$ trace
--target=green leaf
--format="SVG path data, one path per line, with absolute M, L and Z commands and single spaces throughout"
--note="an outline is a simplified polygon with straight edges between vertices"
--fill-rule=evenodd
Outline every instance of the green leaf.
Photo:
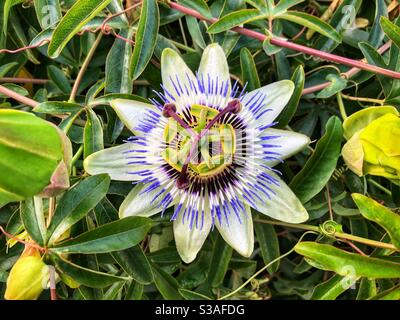
M 51 257 L 55 264 L 57 269 L 71 277 L 73 280 L 82 285 L 94 288 L 102 288 L 107 287 L 111 285 L 116 282 L 129 280 L 125 278 L 93 270 L 80 266 L 69 261 L 62 257 L 52 253 Z
M 109 4 L 111 0 L 80 0 L 75 3 L 68 11 L 61 20 L 54 31 L 51 41 L 48 48 L 48 55 L 52 58 L 58 57 L 65 46 L 82 27 L 97 15 Z
M 388 8 L 386 3 L 385 0 L 375 0 L 375 15 L 374 22 L 370 31 L 368 39 L 368 43 L 375 47 L 381 46 L 380 45 L 385 35 L 384 30 L 382 30 L 380 22 L 383 17 L 388 17 Z
M 186 289 L 179 289 L 179 293 L 182 295 L 185 300 L 210 300 L 212 299 L 202 294 Z
M 9 83 L 4 83 L 6 84 L 2 84 L 2 86 L 7 88 L 8 89 L 13 91 L 23 96 L 28 96 L 29 94 L 29 93 L 25 88 L 15 84 Z M 5 98 L 5 99 L 9 98 L 9 97 L 5 95 L 0 93 L 0 98 Z
M 107 56 L 105 69 L 106 75 L 106 82 L 105 93 L 113 93 L 130 94 L 132 90 L 133 83 L 129 76 L 129 69 L 130 61 L 132 53 L 132 46 L 130 43 L 118 38 L 116 38 L 114 43 L 112 47 Z M 121 30 L 119 35 L 127 39 L 132 39 L 135 29 L 131 28 L 127 28 L 122 30 Z
M 146 99 L 137 95 L 129 94 L 110 93 L 112 94 L 107 94 L 103 96 L 99 97 L 89 103 L 91 107 L 99 105 L 110 105 L 110 103 L 114 100 L 119 99 L 134 100 L 148 103 L 150 102 Z
M 24 2 L 24 0 L 5 0 L 4 6 L 3 17 L 3 31 L 4 35 L 7 35 L 8 24 L 8 20 L 11 8 L 16 5 L 20 4 Z
M 343 35 L 351 30 L 360 30 L 358 29 L 353 29 L 352 24 L 361 5 L 362 1 L 360 0 L 343 0 L 340 5 L 335 10 L 332 17 L 329 22 L 332 27 L 335 28 L 336 32 L 342 36 Z M 339 44 L 338 42 L 326 37 L 321 36 L 317 40 L 314 47 L 321 51 L 328 52 L 332 52 Z
M 213 254 L 211 260 L 207 280 L 209 284 L 213 287 L 217 287 L 221 285 L 225 277 L 233 251 L 232 247 L 227 244 L 220 235 L 218 235 L 214 244 L 213 250 Z
M 299 65 L 294 72 L 290 80 L 294 83 L 295 87 L 294 91 L 289 101 L 286 105 L 282 112 L 281 112 L 276 120 L 279 128 L 283 128 L 287 126 L 296 112 L 299 102 L 301 98 L 304 87 L 305 79 L 305 75 L 303 67 Z
M 362 277 L 383 279 L 386 278 L 400 278 L 400 263 L 390 261 L 347 252 L 329 245 L 312 242 L 301 242 L 295 246 L 295 251 L 300 254 L 308 258 L 308 262 L 319 269 L 333 271 L 337 274 L 351 278 L 355 278 Z
M 52 124 L 39 118 L 32 114 L 26 112 L 13 110 L 1 109 L 0 112 L 0 207 L 11 201 L 19 201 L 25 198 L 34 196 L 42 191 L 46 186 L 50 184 L 50 180 L 55 170 L 63 158 L 63 147 L 59 132 L 56 127 Z
M 20 211 L 21 219 L 25 229 L 28 233 L 31 238 L 40 246 L 44 246 L 46 241 L 46 229 L 44 216 L 42 202 L 41 198 L 27 198 L 25 201 L 21 203 Z
M 280 52 L 283 48 L 281 47 L 276 46 L 271 44 L 270 40 L 271 40 L 270 38 L 266 38 L 263 42 L 263 49 L 265 53 L 269 56 L 272 56 Z
M 320 91 L 316 96 L 317 98 L 326 99 L 333 96 L 334 95 L 346 88 L 347 84 L 347 80 L 341 77 L 340 75 L 336 74 L 330 74 L 326 76 L 326 80 L 330 82 L 329 86 Z
M 60 2 L 59 0 L 34 0 L 34 5 L 38 21 L 42 29 L 46 29 L 50 27 L 55 25 L 57 22 L 61 20 L 62 16 Z
M 182 297 L 179 292 L 179 285 L 175 278 L 170 275 L 162 269 L 155 264 L 152 264 L 154 276 L 155 284 L 157 288 L 163 297 L 168 300 L 182 300 Z
M 47 71 L 49 78 L 56 86 L 61 92 L 65 94 L 69 94 L 71 91 L 71 86 L 67 77 L 65 76 L 64 72 L 57 67 L 53 65 L 50 65 L 47 69 Z
M 204 50 L 206 46 L 206 44 L 202 31 L 200 27 L 201 25 L 196 18 L 188 15 L 185 17 L 187 26 L 193 42 L 196 45 L 200 48 Z
M 222 32 L 228 30 L 232 28 L 252 21 L 261 19 L 265 18 L 258 9 L 243 9 L 238 11 L 227 14 L 211 25 L 209 27 L 207 30 L 208 33 L 213 34 Z
M 362 278 L 360 284 L 356 299 L 359 300 L 366 300 L 376 295 L 377 293 L 376 283 L 375 279 L 372 279 Z
M 248 91 L 252 91 L 260 87 L 260 82 L 257 71 L 255 63 L 252 55 L 250 51 L 246 48 L 242 48 L 240 51 L 240 63 L 241 67 L 242 79 L 243 83 L 247 83 L 247 87 L 246 88 Z
M 400 249 L 400 216 L 389 209 L 383 206 L 377 202 L 361 194 L 352 194 L 352 197 L 360 211 L 363 217 L 376 223 L 386 230 L 390 237 L 392 242 L 396 247 Z
M 300 3 L 304 2 L 304 0 L 282 0 L 273 8 L 272 13 L 272 15 L 275 16 L 282 15 L 280 14 L 284 13 L 290 8 Z
M 122 0 L 111 0 L 111 1 L 107 7 L 108 10 L 114 15 L 114 14 L 118 14 L 118 16 L 116 16 L 112 19 L 117 21 L 127 27 L 129 26 L 129 23 L 126 13 L 121 14 L 121 12 L 125 9 L 123 5 Z
M 331 26 L 322 20 L 315 16 L 306 13 L 295 11 L 287 11 L 287 12 L 275 17 L 277 19 L 282 19 L 296 23 L 306 27 L 313 30 L 339 43 L 342 41 L 342 38 L 338 32 Z
M 290 186 L 295 193 L 304 204 L 309 201 L 323 189 L 329 180 L 336 167 L 337 161 L 340 155 L 342 134 L 342 125 L 340 119 L 333 115 L 326 124 L 326 129 L 325 133 L 320 140 L 319 140 L 313 153 L 301 170 L 293 179 L 290 184 Z
M 400 285 L 398 285 L 391 288 L 381 292 L 378 294 L 368 299 L 371 300 L 400 300 Z
M 255 223 L 254 226 L 256 234 L 264 264 L 268 264 L 275 259 L 280 256 L 279 241 L 275 229 L 272 225 L 261 223 Z M 278 261 L 268 268 L 268 272 L 271 273 L 277 272 L 279 268 L 279 261 Z
M 336 300 L 337 297 L 351 287 L 350 286 L 355 284 L 356 279 L 350 279 L 346 280 L 343 276 L 339 275 L 335 275 L 328 280 L 320 284 L 315 287 L 310 300 Z
M 383 57 L 382 56 L 375 48 L 368 43 L 358 43 L 359 47 L 363 54 L 367 60 L 368 63 L 375 65 L 382 68 L 388 68 Z M 385 94 L 385 96 L 389 96 L 391 91 L 393 80 L 388 77 L 382 75 L 376 74 L 376 75 L 378 79 L 381 84 Z
M 149 62 L 153 54 L 157 39 L 160 21 L 158 5 L 156 0 L 144 0 L 141 11 L 140 18 L 135 38 L 135 46 L 133 52 L 130 68 L 130 77 L 134 80 L 140 76 Z
M 0 78 L 6 76 L 7 73 L 15 67 L 19 65 L 19 63 L 17 62 L 12 62 L 5 64 L 1 66 L 0 67 Z
M 124 250 L 136 245 L 141 241 L 142 241 L 151 227 L 152 223 L 150 219 L 142 217 L 128 217 L 123 219 L 108 223 L 94 229 L 88 231 L 70 240 L 65 241 L 52 247 L 52 252 L 63 253 L 77 253 L 86 254 L 103 253 Z
M 48 244 L 52 244 L 66 231 L 73 225 L 80 220 L 91 210 L 95 207 L 106 194 L 111 180 L 107 174 L 100 174 L 102 175 L 91 176 L 80 182 L 63 195 L 63 196 L 59 201 L 53 217 L 47 231 Z
M 144 285 L 137 282 L 133 280 L 129 286 L 128 288 L 124 299 L 127 300 L 141 300 L 143 295 L 144 287 Z
M 121 267 L 126 273 L 138 282 L 146 285 L 152 283 L 154 280 L 154 276 L 149 262 L 141 247 L 139 245 L 135 245 L 137 246 L 121 251 L 110 253 L 114 259 Z
M 393 42 L 396 46 L 400 48 L 400 26 L 397 25 L 391 22 L 388 18 L 384 17 L 381 17 L 380 22 L 382 28 L 385 33 Z
M 71 103 L 56 101 L 48 101 L 41 103 L 32 110 L 37 113 L 54 114 L 74 114 L 82 110 L 82 108 L 79 104 Z
M 29 42 L 26 36 L 24 27 L 22 23 L 23 23 L 19 17 L 15 12 L 11 12 L 10 15 L 10 22 L 11 30 L 8 31 L 8 35 L 9 37 L 16 46 L 18 48 L 28 47 Z M 36 57 L 32 49 L 29 49 L 22 51 L 23 55 L 27 57 L 28 60 L 35 64 L 40 64 L 40 62 Z
M 103 136 L 103 130 L 102 125 L 98 117 L 95 112 L 91 109 L 87 109 L 86 113 L 87 115 L 87 120 L 84 129 L 84 157 L 86 158 L 91 154 L 97 151 L 104 149 Z
M 212 19 L 212 15 L 208 6 L 205 0 L 178 0 L 177 2 L 181 4 L 186 7 L 196 10 L 198 12 L 203 16 L 210 19 L 211 17 Z

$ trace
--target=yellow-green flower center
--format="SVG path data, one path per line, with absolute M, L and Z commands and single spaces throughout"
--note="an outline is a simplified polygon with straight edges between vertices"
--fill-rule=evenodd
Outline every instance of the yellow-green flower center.
M 164 160 L 180 173 L 186 163 L 190 173 L 195 176 L 206 177 L 217 174 L 225 169 L 227 165 L 232 164 L 232 158 L 236 148 L 236 138 L 234 129 L 231 124 L 226 124 L 218 121 L 209 128 L 206 126 L 219 114 L 218 110 L 205 106 L 196 104 L 191 106 L 188 124 L 192 131 L 182 127 L 176 120 L 170 117 L 164 131 L 163 139 L 166 146 L 162 154 Z

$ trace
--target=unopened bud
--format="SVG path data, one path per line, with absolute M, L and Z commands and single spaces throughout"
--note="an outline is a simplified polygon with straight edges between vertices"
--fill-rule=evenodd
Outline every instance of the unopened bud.
M 40 254 L 36 251 L 25 251 L 17 261 L 12 268 L 7 280 L 7 288 L 4 297 L 8 300 L 37 300 L 44 288 L 44 284 L 47 284 L 49 277 L 49 271 L 47 265 L 42 260 Z

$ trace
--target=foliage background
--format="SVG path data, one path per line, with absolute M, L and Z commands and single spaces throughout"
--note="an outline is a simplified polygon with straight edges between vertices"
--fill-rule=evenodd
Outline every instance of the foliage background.
M 133 99 L 154 98 L 153 88 L 158 90 L 161 82 L 159 58 L 163 49 L 169 47 L 178 51 L 193 70 L 197 68 L 203 50 L 208 43 L 219 42 L 227 53 L 232 79 L 248 85 L 248 90 L 282 79 L 294 79 L 298 97 L 285 111 L 278 124 L 306 134 L 318 144 L 278 166 L 286 181 L 300 197 L 311 217 L 306 226 L 295 227 L 273 222 L 256 213 L 255 231 L 257 243 L 253 255 L 248 259 L 239 256 L 213 231 L 194 263 L 183 265 L 175 248 L 168 212 L 163 218 L 156 216 L 152 227 L 140 244 L 117 254 L 76 254 L 67 258 L 79 265 L 111 275 L 123 276 L 129 278 L 96 289 L 86 284 L 72 290 L 61 280 L 57 285 L 57 293 L 61 299 L 173 299 L 218 298 L 233 291 L 268 263 L 292 249 L 306 230 L 318 230 L 312 234 L 306 234 L 304 239 L 335 245 L 351 252 L 355 251 L 353 243 L 330 236 L 329 227 L 366 239 L 389 242 L 383 227 L 362 217 L 351 197 L 351 192 L 363 193 L 396 210 L 400 204 L 399 187 L 380 177 L 359 177 L 346 168 L 341 157 L 342 131 L 339 119 L 345 113 L 350 114 L 367 106 L 387 104 L 400 106 L 398 80 L 362 71 L 348 79 L 342 76 L 349 68 L 286 49 L 281 50 L 269 44 L 229 31 L 214 33 L 207 32 L 208 24 L 169 8 L 167 4 L 159 4 L 160 15 L 140 13 L 141 5 L 109 21 L 110 29 L 101 28 L 103 21 L 111 14 L 133 5 L 135 1 L 79 1 L 91 5 L 106 4 L 84 25 L 79 25 L 84 19 L 73 22 L 78 28 L 79 35 L 68 30 L 58 36 L 60 41 L 72 36 L 58 57 L 51 57 L 58 48 L 53 40 L 48 51 L 48 44 L 16 53 L 0 51 L 0 80 L 7 87 L 40 103 L 47 101 L 68 101 L 76 86 L 76 102 L 82 107 L 79 113 L 68 113 L 57 103 L 44 108 L 37 115 L 68 130 L 75 156 L 71 184 L 87 179 L 82 167 L 82 160 L 94 151 L 117 145 L 130 136 L 107 103 L 116 94 L 124 94 Z M 259 18 L 249 23 L 242 15 L 264 1 L 222 0 L 186 1 L 180 3 L 217 18 L 237 12 L 235 19 L 228 20 L 228 26 L 234 26 L 246 22 L 246 27 L 263 32 L 269 29 L 273 34 L 316 49 L 355 59 L 367 58 L 369 63 L 400 71 L 398 60 L 399 48 L 394 45 L 382 55 L 375 51 L 388 40 L 380 24 L 382 15 L 395 22 L 399 11 L 398 1 L 371 0 L 315 1 L 280 1 L 284 4 L 293 4 L 290 10 L 301 13 L 307 12 L 328 22 L 331 28 L 320 21 Z M 362 278 L 347 289 L 341 285 L 347 278 L 309 265 L 301 255 L 292 252 L 255 277 L 250 284 L 229 297 L 239 299 L 367 299 L 393 287 L 398 292 L 399 279 Z M 47 28 L 53 21 L 56 25 L 76 1 L 30 0 L 26 1 L 4 0 L 0 5 L 0 48 L 14 49 L 39 44 L 52 30 Z M 85 217 L 72 227 L 71 235 L 75 236 L 104 223 L 117 219 L 119 206 L 131 187 L 130 183 L 112 181 Z M 23 250 L 23 245 L 6 246 L 7 237 L 0 237 L 0 297 L 4 293 L 8 272 Z M 24 229 L 20 216 L 20 203 L 11 203 L 0 209 L 0 223 L 10 234 L 20 234 Z M 393 262 L 399 262 L 399 254 L 363 243 L 356 246 L 366 255 L 384 256 Z M 5 96 L 0 96 L 0 107 L 31 111 L 31 107 L 17 102 Z M 302 87 L 309 88 L 328 81 L 330 85 L 323 90 L 301 95 Z M 146 26 L 144 37 L 138 37 L 141 23 Z M 311 34 L 309 27 L 316 28 L 326 35 Z M 115 35 L 134 40 L 135 44 L 119 39 Z M 40 298 L 49 300 L 49 293 L 46 289 Z M 89 63 L 85 72 L 80 73 L 85 62 Z M 331 40 L 339 35 L 340 42 Z M 83 76 L 74 87 L 79 75 Z M 329 8 L 334 8 L 329 16 Z

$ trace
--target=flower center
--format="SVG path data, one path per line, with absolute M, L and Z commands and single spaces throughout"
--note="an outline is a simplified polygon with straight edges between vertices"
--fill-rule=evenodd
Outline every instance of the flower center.
M 185 188 L 188 186 L 188 175 L 191 177 L 207 178 L 219 173 L 232 163 L 233 158 L 236 148 L 236 136 L 234 128 L 231 124 L 224 123 L 223 116 L 229 112 L 236 113 L 240 110 L 240 104 L 237 100 L 233 100 L 221 111 L 202 105 L 195 104 L 191 106 L 187 113 L 183 115 L 176 114 L 174 107 L 168 104 L 164 106 L 163 114 L 169 118 L 168 122 L 164 130 L 163 139 L 165 144 L 165 148 L 162 154 L 165 161 L 172 167 L 182 174 L 178 182 L 178 187 Z

